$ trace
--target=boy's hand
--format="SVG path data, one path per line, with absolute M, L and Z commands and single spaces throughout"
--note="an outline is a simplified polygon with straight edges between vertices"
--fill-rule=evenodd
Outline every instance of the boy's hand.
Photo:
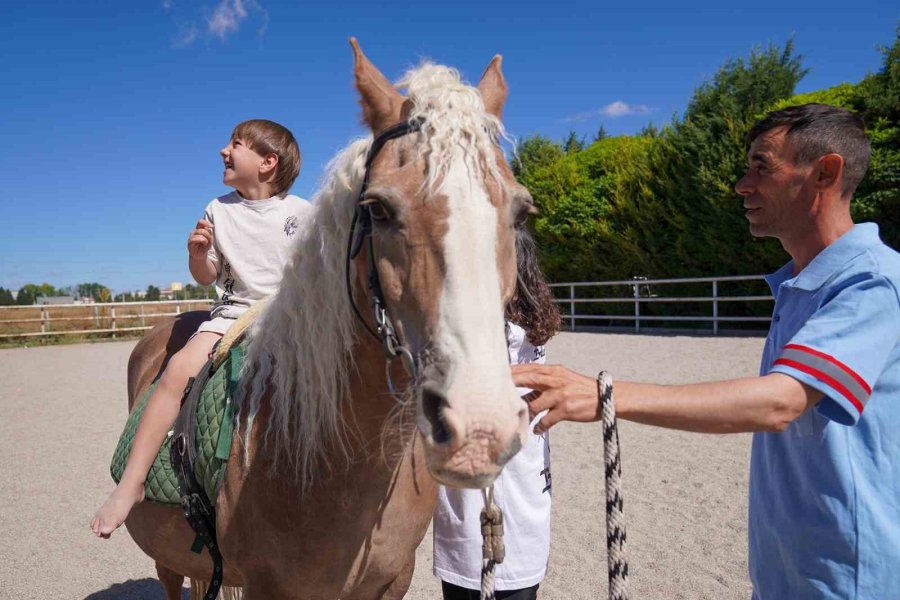
M 213 233 L 213 224 L 204 219 L 202 219 L 197 222 L 196 228 L 190 233 L 188 241 L 188 248 L 189 254 L 192 259 L 203 260 L 207 258 L 207 254 L 213 243 L 214 238 Z

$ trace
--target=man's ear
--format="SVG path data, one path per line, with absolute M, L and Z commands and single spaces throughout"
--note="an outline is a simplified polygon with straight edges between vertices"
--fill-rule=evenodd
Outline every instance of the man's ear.
M 261 175 L 266 175 L 274 172 L 277 168 L 279 160 L 277 154 L 272 153 L 265 156 L 259 167 L 259 171 Z
M 821 157 L 818 162 L 818 170 L 816 182 L 817 187 L 822 190 L 836 186 L 840 187 L 842 183 L 844 164 L 844 160 L 841 155 L 834 153 L 830 153 Z

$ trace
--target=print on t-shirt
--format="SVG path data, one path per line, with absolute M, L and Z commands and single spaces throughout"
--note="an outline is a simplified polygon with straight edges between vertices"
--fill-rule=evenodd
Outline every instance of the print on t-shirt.
M 234 294 L 234 289 L 233 289 L 235 281 L 231 273 L 231 265 L 226 261 L 224 265 L 224 271 L 226 274 L 226 279 L 223 285 L 225 291 L 222 297 L 221 301 L 223 305 L 230 305 L 236 303 L 231 299 Z
M 291 237 L 296 233 L 298 226 L 297 218 L 294 216 L 290 216 L 286 218 L 283 229 L 286 236 Z

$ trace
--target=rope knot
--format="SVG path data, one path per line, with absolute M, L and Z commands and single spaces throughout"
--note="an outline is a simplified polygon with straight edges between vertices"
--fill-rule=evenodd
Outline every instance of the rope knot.
M 498 506 L 491 501 L 481 512 L 480 516 L 481 530 L 483 538 L 483 560 L 490 560 L 497 564 L 502 563 L 505 557 L 505 545 L 503 539 L 503 517 L 502 512 Z

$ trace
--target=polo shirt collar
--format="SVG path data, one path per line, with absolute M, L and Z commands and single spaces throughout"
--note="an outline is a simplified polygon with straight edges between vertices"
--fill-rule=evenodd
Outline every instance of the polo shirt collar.
M 808 291 L 819 289 L 829 278 L 850 260 L 872 247 L 882 243 L 879 234 L 878 224 L 873 223 L 864 223 L 855 225 L 848 231 L 814 257 L 812 261 L 792 280 L 793 259 L 774 273 L 766 276 L 766 280 L 775 295 L 782 282 L 792 287 Z

